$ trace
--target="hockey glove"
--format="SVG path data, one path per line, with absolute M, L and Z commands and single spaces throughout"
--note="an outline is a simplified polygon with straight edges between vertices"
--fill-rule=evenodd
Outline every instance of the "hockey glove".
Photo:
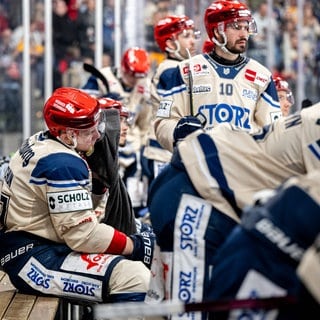
M 130 237 L 133 242 L 134 246 L 132 254 L 127 256 L 128 259 L 137 261 L 141 261 L 150 269 L 152 261 L 155 241 L 155 234 L 152 232 L 150 232 L 145 231 L 139 234 L 136 234 L 130 236 Z
M 196 117 L 192 116 L 185 116 L 180 119 L 177 124 L 174 130 L 173 136 L 174 138 L 174 147 L 177 143 L 177 142 L 183 139 L 188 135 L 197 130 L 203 128 L 201 121 Z
M 105 193 L 107 191 L 107 187 L 109 187 L 100 180 L 100 179 L 93 177 L 92 180 L 92 193 L 97 195 L 101 195 Z
M 153 233 L 153 229 L 151 225 L 148 223 L 142 221 L 136 218 L 135 218 L 137 233 L 142 233 L 146 231 L 149 233 Z
M 87 161 L 91 170 L 95 175 L 104 185 L 109 186 L 114 184 L 118 177 L 118 147 L 120 131 L 120 124 L 119 111 L 114 109 L 104 109 L 106 133 L 101 139 L 97 141 L 94 147 L 94 151 L 91 155 L 87 156 Z

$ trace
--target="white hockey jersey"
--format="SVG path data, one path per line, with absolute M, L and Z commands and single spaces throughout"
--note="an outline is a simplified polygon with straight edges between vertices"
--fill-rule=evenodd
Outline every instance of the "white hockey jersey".
M 179 152 L 183 163 L 194 186 L 201 196 L 222 212 L 237 220 L 239 213 L 245 206 L 253 204 L 255 193 L 265 189 L 274 189 L 290 177 L 305 174 L 320 168 L 320 103 L 294 114 L 278 120 L 262 129 L 258 133 L 251 135 L 230 124 L 221 124 L 204 134 L 199 130 L 191 134 L 178 144 Z
M 50 138 L 44 132 L 39 132 L 24 141 L 21 147 L 13 156 L 6 171 L 1 192 L 1 199 L 0 224 L 6 232 L 15 231 L 25 231 L 59 243 L 65 243 L 73 250 L 82 252 L 101 253 L 106 251 L 113 238 L 115 229 L 103 223 L 99 223 L 97 216 L 93 208 L 93 202 L 91 196 L 91 173 L 85 160 L 81 158 L 79 154 L 68 148 L 60 142 Z M 100 211 L 104 214 L 104 210 Z
M 149 129 L 148 138 L 144 152 L 144 156 L 149 159 L 165 162 L 169 162 L 172 156 L 171 152 L 161 147 L 157 140 L 154 130 L 154 123 L 156 115 L 160 102 L 161 98 L 157 90 L 159 79 L 162 73 L 166 70 L 175 68 L 179 62 L 179 60 L 171 59 L 172 58 L 167 58 L 161 62 L 158 67 L 152 79 L 151 84 L 150 90 L 152 107 L 152 112 L 153 112 L 151 125 Z
M 207 54 L 199 54 L 188 60 L 182 61 L 176 69 L 170 69 L 164 72 L 160 77 L 157 91 L 162 98 L 157 113 L 155 123 L 155 133 L 160 144 L 172 152 L 173 138 L 173 132 L 177 122 L 181 117 L 191 115 L 199 115 L 206 120 L 206 128 L 210 129 L 222 122 L 230 123 L 248 132 L 255 132 L 261 127 L 281 117 L 281 112 L 276 89 L 269 70 L 256 61 L 245 57 L 236 65 L 220 65 Z

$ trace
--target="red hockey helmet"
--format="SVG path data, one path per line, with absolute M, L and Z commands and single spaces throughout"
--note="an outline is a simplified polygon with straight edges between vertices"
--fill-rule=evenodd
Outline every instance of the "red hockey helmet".
M 287 95 L 287 99 L 290 103 L 294 104 L 294 97 L 291 89 L 288 82 L 281 77 L 277 76 L 278 77 L 273 77 L 273 80 L 275 84 L 277 92 L 278 91 L 285 91 Z
M 130 74 L 135 77 L 140 78 L 146 77 L 150 69 L 150 60 L 149 55 L 146 50 L 137 47 L 133 47 L 126 50 L 123 56 L 121 61 L 121 65 L 123 72 Z
M 257 30 L 256 24 L 247 5 L 237 0 L 216 0 L 206 9 L 204 17 L 205 28 L 210 39 L 214 38 L 214 34 L 213 30 L 219 26 L 219 25 L 224 24 L 224 29 L 227 23 L 241 21 L 248 21 L 249 25 L 249 34 L 256 34 Z
M 291 91 L 289 87 L 289 83 L 281 77 L 277 76 L 278 77 L 273 77 L 273 81 L 274 80 L 277 91 L 287 91 L 285 92 Z
M 118 110 L 119 110 L 120 114 L 121 117 L 125 117 L 128 118 L 129 114 L 129 112 L 127 108 L 123 105 L 121 101 L 115 100 L 111 98 L 104 97 L 99 99 L 100 107 L 102 109 L 114 108 Z
M 188 17 L 184 15 L 170 15 L 160 20 L 155 26 L 154 29 L 154 37 L 159 47 L 164 52 L 166 48 L 166 40 L 172 39 L 185 30 L 194 29 L 194 21 Z
M 45 103 L 43 111 L 45 122 L 51 134 L 57 136 L 63 131 L 68 128 L 77 129 L 87 129 L 97 124 L 100 120 L 100 108 L 97 100 L 81 90 L 69 87 L 63 87 L 55 90 Z

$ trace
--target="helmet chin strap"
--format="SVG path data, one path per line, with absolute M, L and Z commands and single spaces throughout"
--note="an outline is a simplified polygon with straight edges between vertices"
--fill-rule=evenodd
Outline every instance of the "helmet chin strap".
M 181 61 L 185 59 L 180 53 L 180 49 L 181 49 L 180 43 L 176 40 L 174 42 L 176 46 L 176 49 L 175 50 L 171 49 L 168 47 L 166 47 L 166 50 L 171 53 L 179 60 L 181 60 Z
M 87 156 L 91 156 L 94 151 L 94 146 L 92 146 L 85 152 L 80 151 L 80 152 L 76 150 L 77 144 L 78 144 L 77 139 L 75 136 L 71 135 L 70 137 L 68 136 L 69 141 L 72 141 L 72 143 L 68 143 L 62 140 L 60 136 L 57 137 L 58 140 L 67 147 L 79 153 L 80 154 L 85 154 Z
M 235 55 L 229 51 L 226 47 L 227 42 L 227 38 L 224 32 L 219 32 L 219 33 L 223 38 L 224 42 L 222 43 L 221 43 L 214 37 L 213 36 L 211 40 L 216 44 L 216 45 L 220 47 L 223 52 L 230 55 Z
M 94 150 L 94 146 L 91 146 L 89 150 L 85 152 L 87 153 L 85 153 L 87 157 L 88 156 L 89 156 L 93 154 Z

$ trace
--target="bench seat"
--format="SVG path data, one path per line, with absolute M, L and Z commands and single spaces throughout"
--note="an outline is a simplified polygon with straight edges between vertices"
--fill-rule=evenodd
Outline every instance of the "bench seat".
M 54 320 L 57 313 L 59 307 L 60 299 L 56 297 L 49 297 L 30 295 L 23 294 L 19 293 L 11 283 L 8 276 L 4 271 L 0 271 L 0 319 L 11 320 Z

